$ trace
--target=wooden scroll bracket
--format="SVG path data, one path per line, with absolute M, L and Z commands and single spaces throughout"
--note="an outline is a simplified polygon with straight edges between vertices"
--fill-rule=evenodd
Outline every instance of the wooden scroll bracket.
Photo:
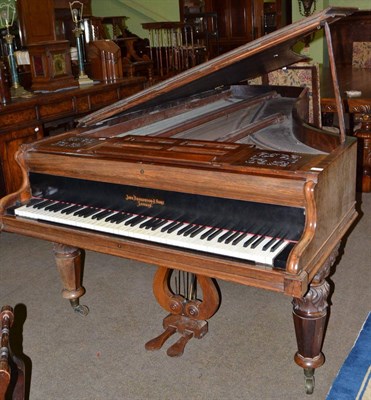
M 330 268 L 334 263 L 338 254 L 339 245 L 336 246 L 323 266 L 314 277 L 307 292 L 303 298 L 293 298 L 293 316 L 298 348 L 294 358 L 296 363 L 304 369 L 305 389 L 307 394 L 312 394 L 314 389 L 314 375 L 315 369 L 321 366 L 325 362 L 325 358 L 322 352 L 322 347 L 324 338 L 327 319 L 328 302 L 327 301 L 330 290 L 330 286 L 326 279 L 330 272 Z
M 72 307 L 75 312 L 83 316 L 87 316 L 89 310 L 87 306 L 79 304 L 79 298 L 85 293 L 85 289 L 81 286 L 82 274 L 82 257 L 81 252 L 79 249 L 61 244 L 55 243 L 53 249 L 56 263 L 63 285 L 62 296 L 70 301 Z
M 159 267 L 154 279 L 153 286 L 154 295 L 161 306 L 170 313 L 163 321 L 164 332 L 155 338 L 146 343 L 145 348 L 152 351 L 160 349 L 166 341 L 170 337 L 177 332 L 182 336 L 167 350 L 167 355 L 173 357 L 181 356 L 187 343 L 194 337 L 200 339 L 208 332 L 208 324 L 206 320 L 210 318 L 217 310 L 220 302 L 220 298 L 218 290 L 212 279 L 201 275 L 194 275 L 198 286 L 202 289 L 203 297 L 202 301 L 195 298 L 194 293 L 188 296 L 178 294 L 174 294 L 170 287 L 170 277 L 173 270 L 163 267 Z

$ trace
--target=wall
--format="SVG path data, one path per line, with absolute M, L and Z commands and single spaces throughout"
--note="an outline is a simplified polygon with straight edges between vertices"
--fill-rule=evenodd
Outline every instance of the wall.
M 301 53 L 309 56 L 312 60 L 321 64 L 328 65 L 327 47 L 325 39 L 323 29 L 315 35 L 315 39 L 311 42 L 309 48 L 301 48 Z M 353 7 L 361 9 L 371 9 L 371 0 L 351 0 L 353 1 L 345 0 L 317 0 L 317 11 L 323 10 L 325 8 L 330 6 L 349 7 Z M 293 21 L 303 18 L 300 14 L 297 0 L 292 0 L 292 13 Z
M 179 5 L 178 0 L 92 0 L 92 11 L 94 16 L 125 16 L 129 18 L 126 23 L 129 30 L 133 33 L 141 37 L 147 37 L 147 31 L 142 29 L 141 24 L 146 22 L 163 21 L 179 21 Z
M 141 23 L 159 21 L 179 21 L 179 4 L 178 0 L 92 0 L 92 11 L 95 16 L 116 16 L 123 15 L 128 17 L 127 24 L 129 30 L 141 37 L 148 37 L 147 32 L 141 28 Z M 318 31 L 315 36 L 309 47 L 305 48 L 303 46 L 299 47 L 301 53 L 307 55 L 315 61 L 320 63 L 327 64 L 327 48 L 322 31 Z M 371 0 L 317 0 L 316 10 L 319 11 L 329 6 L 357 7 L 361 9 L 371 9 Z M 298 0 L 292 0 L 292 19 L 295 21 L 304 18 L 299 12 Z

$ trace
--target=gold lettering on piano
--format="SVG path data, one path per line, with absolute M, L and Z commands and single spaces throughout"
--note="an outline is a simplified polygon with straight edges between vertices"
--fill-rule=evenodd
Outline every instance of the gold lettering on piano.
M 143 206 L 149 208 L 151 208 L 156 205 L 163 206 L 165 205 L 165 201 L 160 199 L 154 198 L 147 198 L 139 197 L 135 195 L 126 194 L 125 200 L 127 201 L 131 201 L 135 202 L 137 206 Z

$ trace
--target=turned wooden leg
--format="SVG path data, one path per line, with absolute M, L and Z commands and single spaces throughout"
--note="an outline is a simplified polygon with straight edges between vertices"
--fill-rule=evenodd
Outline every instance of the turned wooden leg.
M 1 329 L 0 334 L 0 400 L 11 398 L 14 400 L 23 400 L 25 397 L 25 367 L 24 362 L 13 354 L 10 347 L 10 330 L 14 321 L 14 315 L 12 307 L 8 306 L 3 306 L 0 313 L 0 325 Z
M 330 269 L 336 258 L 338 251 L 338 246 L 336 248 L 322 268 L 315 276 L 306 295 L 302 298 L 293 298 L 293 316 L 298 349 L 295 355 L 295 362 L 304 369 L 306 394 L 311 394 L 314 389 L 314 371 L 323 364 L 325 360 L 322 349 L 327 319 L 327 313 L 328 305 L 327 300 L 330 290 L 330 286 L 325 278 L 329 275 Z
M 13 311 L 11 307 L 6 306 L 1 309 L 0 318 L 0 329 L 1 327 L 0 336 L 0 400 L 4 400 L 10 382 L 11 376 L 11 370 L 9 364 L 9 343 L 10 327 L 12 326 L 14 318 Z
M 79 249 L 61 244 L 55 243 L 53 249 L 56 263 L 63 285 L 62 296 L 70 301 L 72 308 L 73 306 L 74 311 L 82 315 L 87 315 L 89 311 L 87 307 L 79 304 L 79 298 L 85 293 L 85 289 L 81 286 L 82 274 L 82 267 L 81 252 Z

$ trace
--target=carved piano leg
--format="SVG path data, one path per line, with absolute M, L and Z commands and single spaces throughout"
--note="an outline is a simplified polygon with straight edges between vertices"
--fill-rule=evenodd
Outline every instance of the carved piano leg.
M 185 346 L 192 337 L 201 338 L 207 333 L 208 329 L 207 319 L 211 317 L 218 309 L 220 300 L 218 291 L 214 282 L 209 278 L 200 275 L 196 275 L 197 283 L 202 288 L 203 297 L 202 301 L 197 300 L 192 292 L 188 297 L 178 294 L 174 294 L 169 283 L 172 270 L 164 267 L 159 267 L 154 279 L 153 288 L 155 296 L 160 305 L 170 313 L 163 321 L 164 332 L 157 337 L 147 342 L 145 346 L 147 350 L 156 350 L 160 349 L 168 338 L 177 332 L 181 335 L 180 339 L 168 349 L 167 354 L 172 357 L 179 356 L 183 354 Z
M 304 369 L 305 383 L 305 389 L 307 394 L 313 393 L 314 387 L 314 370 L 324 364 L 325 359 L 322 350 L 323 339 L 324 339 L 328 305 L 327 300 L 330 290 L 330 286 L 325 278 L 329 275 L 330 269 L 336 258 L 338 251 L 338 245 L 322 268 L 316 275 L 311 283 L 309 290 L 303 298 L 293 298 L 293 316 L 298 347 L 298 351 L 295 355 L 295 362 Z
M 89 311 L 87 306 L 81 305 L 79 303 L 79 298 L 85 293 L 85 289 L 81 286 L 82 272 L 81 252 L 79 249 L 61 244 L 55 243 L 53 249 L 57 266 L 63 285 L 62 296 L 70 301 L 72 308 L 73 306 L 74 311 L 82 315 L 87 315 Z

